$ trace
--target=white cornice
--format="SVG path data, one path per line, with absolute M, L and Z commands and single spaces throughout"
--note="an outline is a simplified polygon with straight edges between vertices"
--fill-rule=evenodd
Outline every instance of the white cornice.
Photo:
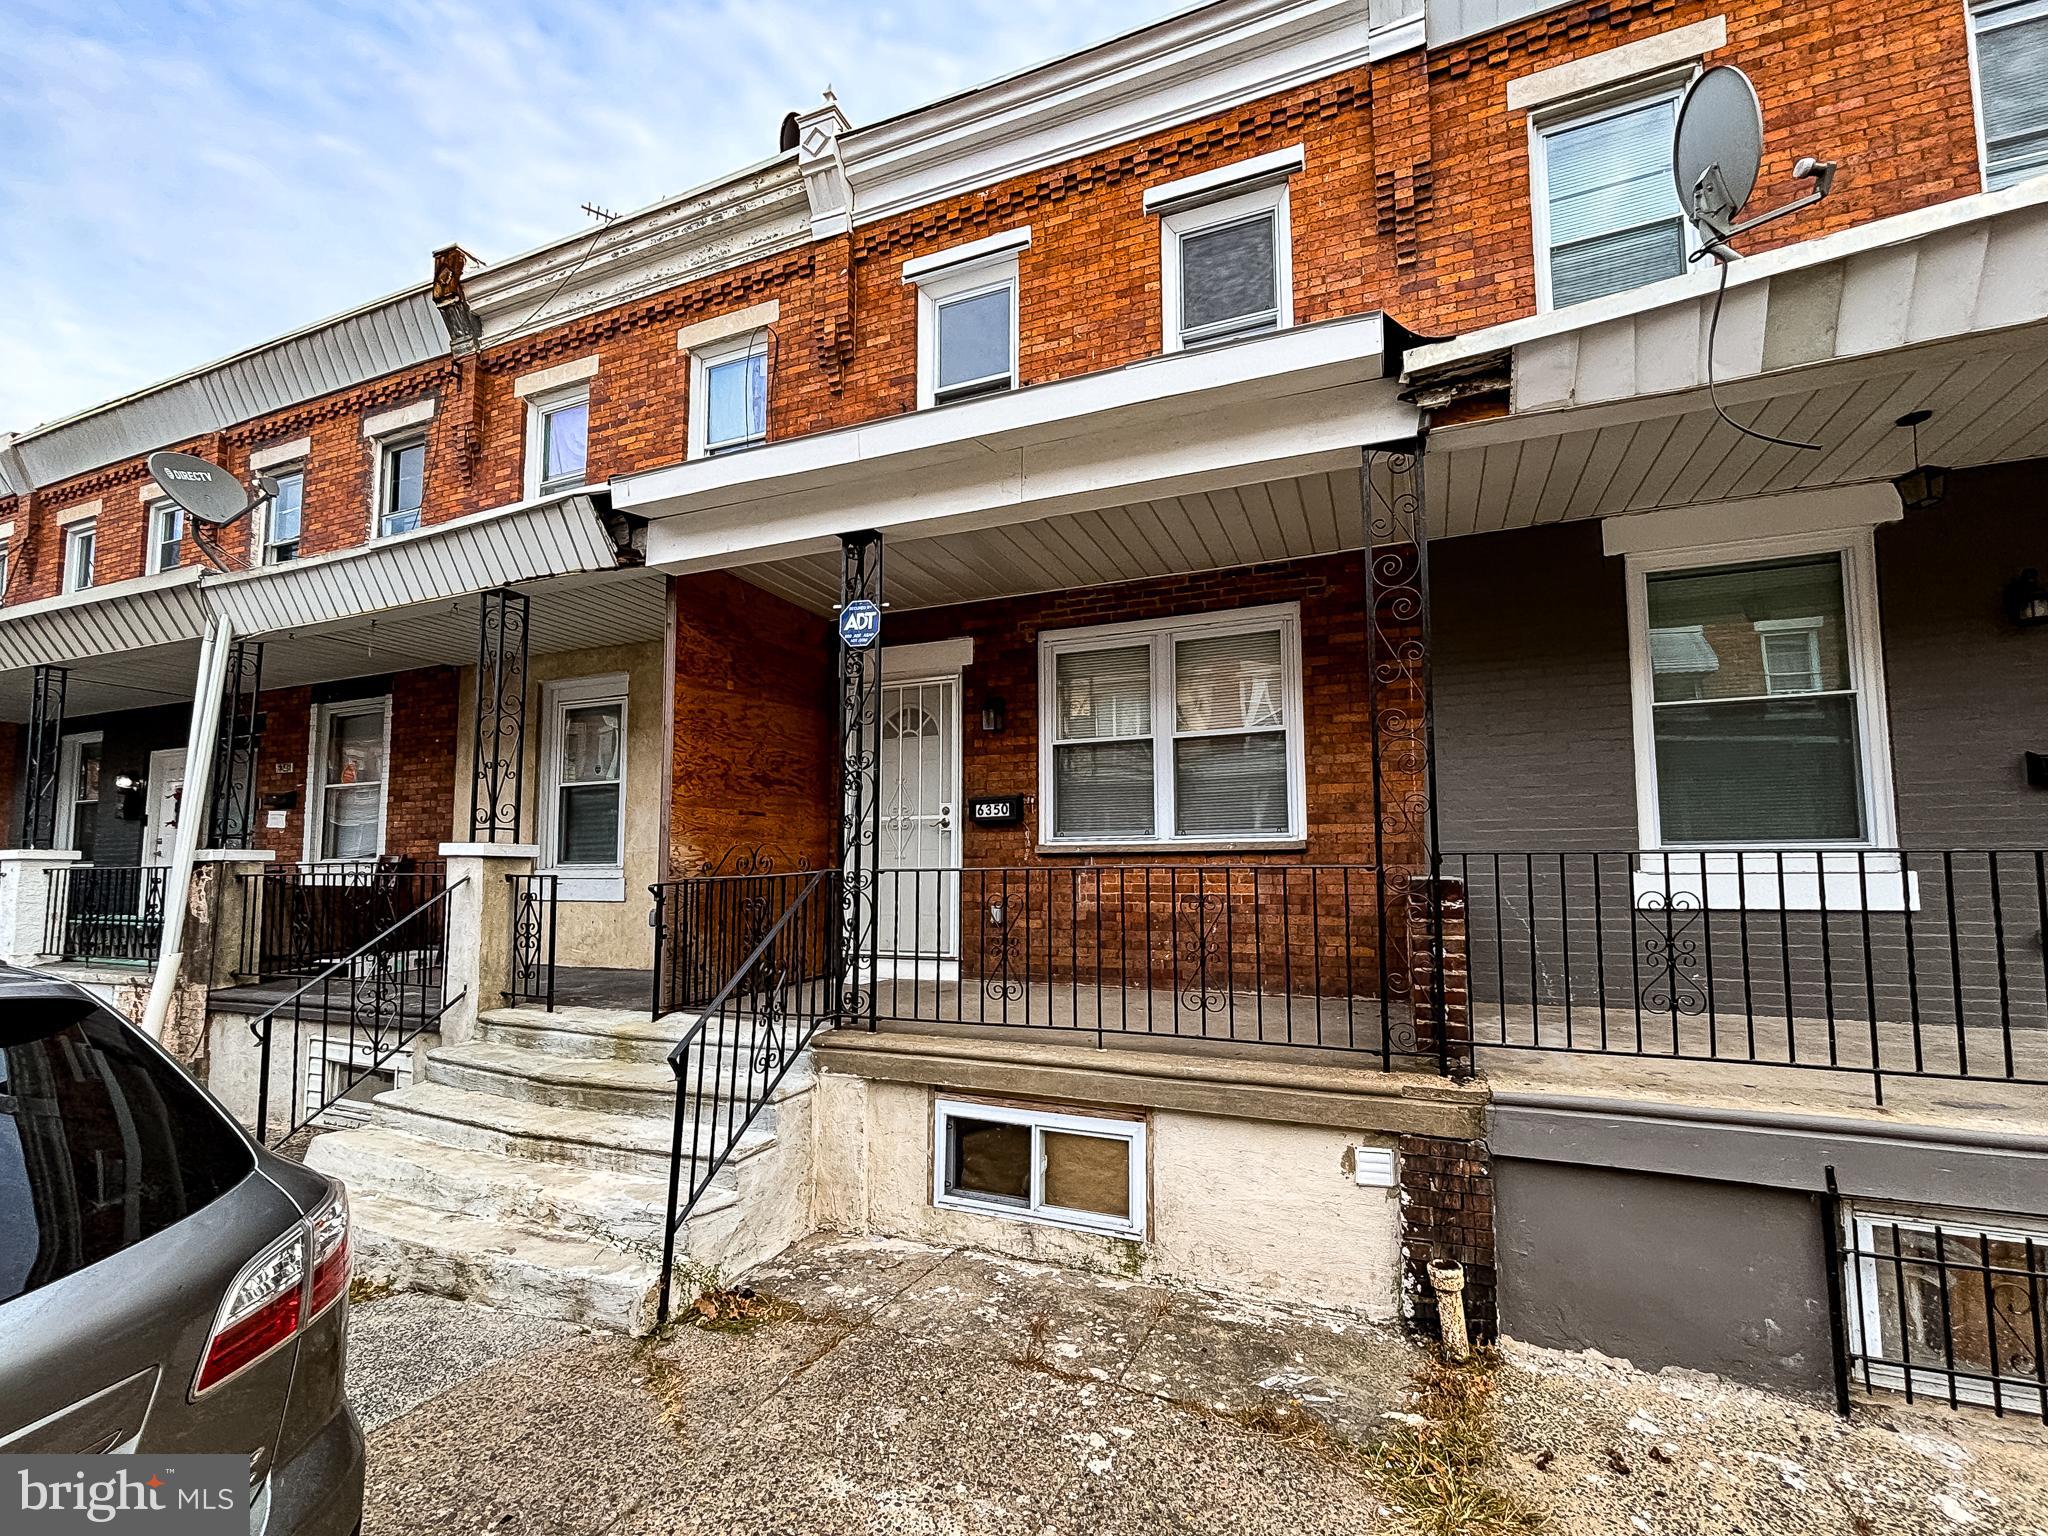
M 1364 66 L 1372 55 L 1367 0 L 1220 0 L 1102 44 L 840 137 L 840 149 L 853 191 L 855 224 L 890 216 L 1341 73 Z
M 793 154 L 784 154 L 719 181 L 625 216 L 592 233 L 563 240 L 475 272 L 465 281 L 465 296 L 480 319 L 486 346 L 544 329 L 804 243 L 811 236 L 809 203 Z

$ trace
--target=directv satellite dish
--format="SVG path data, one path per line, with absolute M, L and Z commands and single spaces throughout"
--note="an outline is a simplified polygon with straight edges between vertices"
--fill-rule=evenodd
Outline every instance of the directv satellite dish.
M 1682 210 L 1702 235 L 1702 252 L 1728 262 L 1739 254 L 1728 243 L 1731 238 L 1814 203 L 1830 191 L 1836 165 L 1804 156 L 1794 165 L 1793 176 L 1815 183 L 1812 190 L 1790 203 L 1742 223 L 1735 222 L 1754 191 L 1762 161 L 1763 125 L 1760 100 L 1747 75 L 1733 66 L 1719 65 L 1704 70 L 1689 86 L 1679 107 L 1673 142 L 1673 181 Z
M 248 490 L 224 469 L 196 456 L 177 452 L 162 451 L 152 454 L 147 461 L 148 472 L 158 487 L 196 522 L 216 526 L 230 524 L 248 510 L 250 503 Z

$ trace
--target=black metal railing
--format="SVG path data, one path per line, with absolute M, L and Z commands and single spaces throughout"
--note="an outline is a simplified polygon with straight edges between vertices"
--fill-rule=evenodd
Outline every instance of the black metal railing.
M 1446 880 L 1462 882 L 1472 1041 L 1478 1048 L 1612 1054 L 1866 1073 L 1880 1103 L 1886 1078 L 1910 1077 L 2048 1084 L 2048 857 L 2040 851 L 1785 850 L 1762 852 L 1469 852 L 1444 855 Z
M 419 912 L 446 881 L 445 865 L 439 860 L 394 860 L 381 858 L 270 866 L 245 876 L 239 973 L 246 978 L 307 976 L 356 950 L 370 937 L 392 926 L 403 914 Z
M 743 960 L 813 879 L 812 872 L 710 874 L 651 886 L 655 905 L 649 921 L 655 932 L 650 1008 L 653 1018 L 703 1003 L 717 994 L 739 970 Z
M 1408 877 L 1386 881 L 1370 866 L 1208 863 L 883 870 L 876 875 L 878 946 L 874 981 L 877 1017 L 901 1021 L 1061 1030 L 1094 1036 L 1173 1037 L 1374 1053 L 1387 1060 L 1414 1050 L 1403 944 Z
M 846 984 L 839 876 L 835 870 L 797 876 L 790 900 L 770 920 L 668 1055 L 677 1084 L 659 1307 L 660 1320 L 668 1318 L 677 1233 L 815 1034 L 838 1019 Z M 664 892 L 656 887 L 657 911 Z
M 43 953 L 56 959 L 141 962 L 155 959 L 160 946 L 165 912 L 167 868 L 159 866 L 93 866 L 62 867 L 52 872 L 46 898 Z
M 559 877 L 552 874 L 515 874 L 506 876 L 510 890 L 508 983 L 503 995 L 508 1006 L 537 1001 L 548 1011 L 554 1010 L 559 900 Z
M 435 1028 L 449 1007 L 466 993 L 447 994 L 445 957 L 446 914 L 450 895 L 465 882 L 442 887 L 348 954 L 328 964 L 249 1024 L 259 1048 L 257 1123 L 259 1139 L 276 1146 L 309 1125 L 342 1100 L 360 1097 L 364 1087 L 378 1087 L 389 1063 L 421 1034 Z M 274 1038 L 281 1020 L 290 1022 L 289 1066 L 293 1085 L 283 1131 L 273 1138 L 270 1129 Z
M 2048 1244 L 2026 1231 L 2002 1229 L 1993 1220 L 1946 1223 L 1930 1215 L 1842 1205 L 1829 1168 L 1825 1216 L 1835 1323 L 1837 1404 L 1846 1415 L 1853 1383 L 1870 1395 L 1883 1390 L 1957 1407 L 1968 1404 L 2048 1419 L 2048 1320 Z

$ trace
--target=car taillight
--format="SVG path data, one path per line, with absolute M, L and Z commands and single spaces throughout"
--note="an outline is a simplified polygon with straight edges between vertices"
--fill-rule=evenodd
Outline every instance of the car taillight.
M 273 1352 L 347 1292 L 350 1266 L 348 1205 L 345 1192 L 337 1187 L 311 1218 L 300 1222 L 243 1268 L 224 1299 L 192 1390 L 196 1398 Z
M 345 1191 L 337 1187 L 332 1197 L 311 1219 L 310 1225 L 313 1265 L 309 1302 L 305 1314 L 308 1320 L 318 1316 L 339 1296 L 347 1290 L 350 1270 L 349 1210 Z
M 302 1222 L 247 1265 L 233 1284 L 222 1307 L 200 1367 L 194 1391 L 202 1394 L 248 1367 L 294 1336 L 301 1316 L 306 1280 L 306 1229 Z

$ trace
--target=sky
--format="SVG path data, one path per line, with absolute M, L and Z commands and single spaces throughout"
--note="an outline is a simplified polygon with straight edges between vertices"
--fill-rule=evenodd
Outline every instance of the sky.
M 0 0 L 0 431 L 28 429 L 426 279 L 432 249 L 453 241 L 488 261 L 591 226 L 583 202 L 623 213 L 772 154 L 783 114 L 813 105 L 829 83 L 857 126 L 1170 14 L 1187 0 L 850 0 L 325 0 L 127 0 Z

